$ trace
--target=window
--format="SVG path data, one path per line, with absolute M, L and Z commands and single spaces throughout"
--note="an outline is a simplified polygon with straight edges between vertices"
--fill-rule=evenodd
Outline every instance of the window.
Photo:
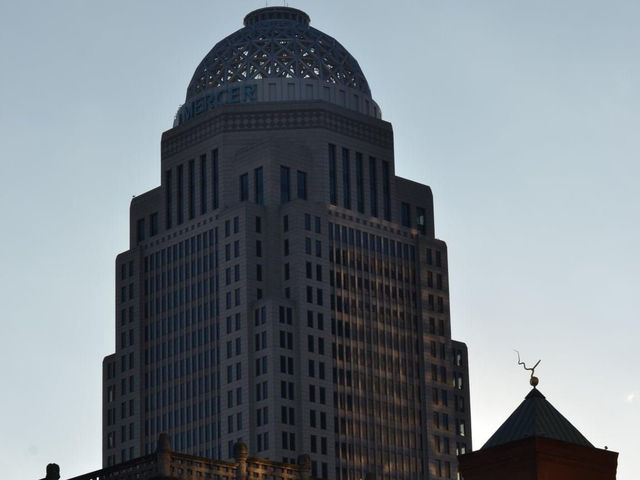
M 243 422 L 242 412 L 238 412 L 236 415 L 236 426 L 238 431 L 242 430 Z
M 255 218 L 255 229 L 256 233 L 261 233 L 262 231 L 262 226 L 261 217 L 257 216 Z
M 356 191 L 357 211 L 364 214 L 364 202 L 363 179 L 363 162 L 362 153 L 356 151 Z
M 249 174 L 245 173 L 241 175 L 240 176 L 239 181 L 240 197 L 240 201 L 247 201 L 248 199 L 249 194 L 248 175 Z
M 207 211 L 207 204 L 206 200 L 207 194 L 207 159 L 206 155 L 201 155 L 200 158 L 200 213 L 203 214 Z
M 137 225 L 136 232 L 137 244 L 145 239 L 145 220 L 146 219 L 142 218 L 137 220 Z
M 281 203 L 285 203 L 290 201 L 290 167 L 280 166 L 280 195 Z
M 297 171 L 297 197 L 306 201 L 307 197 L 307 176 L 306 172 L 301 171 Z
M 213 167 L 212 171 L 213 183 L 213 208 L 217 209 L 219 205 L 219 173 L 218 150 L 216 149 L 212 151 Z
M 369 157 L 369 184 L 370 190 L 369 194 L 370 202 L 370 214 L 374 217 L 378 217 L 377 187 L 376 163 L 376 159 L 373 157 Z
M 312 279 L 312 273 L 313 271 L 311 262 L 306 262 L 306 278 L 311 279 Z
M 166 228 L 169 229 L 172 227 L 173 191 L 172 193 L 173 186 L 172 183 L 172 170 L 165 170 L 165 194 L 166 222 Z
M 183 165 L 179 165 L 177 168 L 177 204 L 177 223 L 182 224 L 184 219 L 183 214 L 184 216 L 184 178 Z
M 259 167 L 254 170 L 254 186 L 255 202 L 261 206 L 264 202 L 264 198 L 263 175 L 263 167 Z
M 390 193 L 390 166 L 388 161 L 382 161 L 382 176 L 383 198 L 383 203 L 384 219 L 390 222 L 391 218 Z
M 426 232 L 426 212 L 424 208 L 420 207 L 416 207 L 416 224 L 418 229 L 420 233 L 425 234 Z
M 294 400 L 295 400 L 294 395 L 294 383 L 292 382 L 281 381 L 281 398 L 285 399 Z
M 154 236 L 158 234 L 159 230 L 158 213 L 152 213 L 150 217 L 150 236 Z
M 188 171 L 189 199 L 188 203 L 189 215 L 189 219 L 193 219 L 195 216 L 195 162 L 193 159 L 188 162 Z
M 343 204 L 346 209 L 351 209 L 351 195 L 350 172 L 350 154 L 348 149 L 344 148 L 342 150 L 342 158 L 343 180 Z
M 465 436 L 466 434 L 466 428 L 465 421 L 463 420 L 458 420 L 457 430 L 457 434 L 461 436 Z
M 337 180 L 336 169 L 336 146 L 332 144 L 329 144 L 329 161 L 330 199 L 330 203 L 336 205 L 337 203 L 337 199 L 336 184 Z
M 406 203 L 407 202 L 402 202 L 401 205 L 401 221 L 403 226 L 411 228 L 410 204 Z

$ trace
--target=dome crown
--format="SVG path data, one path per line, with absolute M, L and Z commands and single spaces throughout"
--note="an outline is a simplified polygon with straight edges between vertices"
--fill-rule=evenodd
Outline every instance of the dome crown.
M 244 27 L 217 43 L 198 66 L 187 89 L 187 102 L 210 90 L 231 86 L 237 83 L 255 80 L 288 78 L 299 79 L 314 79 L 325 83 L 352 88 L 370 97 L 370 87 L 358 63 L 348 51 L 334 38 L 310 26 L 310 18 L 304 11 L 288 7 L 267 7 L 249 13 L 244 20 Z

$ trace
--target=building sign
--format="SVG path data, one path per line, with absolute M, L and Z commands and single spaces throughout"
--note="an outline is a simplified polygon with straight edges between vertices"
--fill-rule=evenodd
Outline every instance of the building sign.
M 180 108 L 178 115 L 178 124 L 181 125 L 193 118 L 212 110 L 217 106 L 222 105 L 257 102 L 257 84 L 238 84 L 240 85 L 220 88 L 208 93 L 185 104 Z

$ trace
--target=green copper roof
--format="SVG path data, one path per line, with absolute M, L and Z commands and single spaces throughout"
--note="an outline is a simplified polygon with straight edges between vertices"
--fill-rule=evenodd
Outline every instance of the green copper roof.
M 567 419 L 550 404 L 539 390 L 533 388 L 520 405 L 484 445 L 481 449 L 484 449 L 535 436 L 558 440 L 569 443 L 591 447 L 593 446 Z

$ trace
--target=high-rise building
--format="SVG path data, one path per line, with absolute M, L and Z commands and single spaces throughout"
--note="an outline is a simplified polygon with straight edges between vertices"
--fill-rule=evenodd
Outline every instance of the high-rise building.
M 378 478 L 456 478 L 456 455 L 471 449 L 466 346 L 451 339 L 446 245 L 434 235 L 432 194 L 428 187 L 395 175 L 392 125 L 384 121 L 359 64 L 339 42 L 309 25 L 310 19 L 302 10 L 276 6 L 248 13 L 241 29 L 219 42 L 197 67 L 172 127 L 161 136 L 161 186 L 132 199 L 130 210 L 130 248 L 116 259 L 116 352 L 104 359 L 103 462 L 106 466 L 153 452 L 159 432 L 169 433 L 174 450 L 217 459 L 232 458 L 235 441 L 243 440 L 251 456 L 293 463 L 302 452 L 310 455 L 313 476 L 336 479 L 360 479 L 373 472 Z

